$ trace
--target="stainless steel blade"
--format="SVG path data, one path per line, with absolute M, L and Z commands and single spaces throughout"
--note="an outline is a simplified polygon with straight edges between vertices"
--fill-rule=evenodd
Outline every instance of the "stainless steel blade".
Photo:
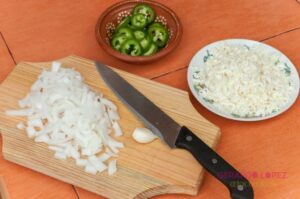
M 144 124 L 148 128 L 155 134 L 165 141 L 171 148 L 176 148 L 175 144 L 179 133 L 181 128 L 181 126 L 171 118 L 130 84 L 119 75 L 110 68 L 100 63 L 96 62 L 96 66 L 98 71 L 101 75 L 105 82 L 119 98 Z M 163 92 L 161 96 L 163 97 Z

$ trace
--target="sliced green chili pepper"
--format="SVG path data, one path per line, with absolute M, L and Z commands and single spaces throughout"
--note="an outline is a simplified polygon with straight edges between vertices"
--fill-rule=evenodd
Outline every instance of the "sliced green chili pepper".
M 131 26 L 129 25 L 131 22 L 131 17 L 129 16 L 127 17 L 126 17 L 121 21 L 117 27 L 116 26 L 115 32 L 118 32 L 120 28 L 127 27 Z
M 111 47 L 123 53 L 132 56 L 138 56 L 142 55 L 147 56 L 153 55 L 166 45 L 169 39 L 169 34 L 167 29 L 162 23 L 154 22 L 156 15 L 155 10 L 148 5 L 143 3 L 138 3 L 133 9 L 131 15 L 124 18 L 122 20 L 117 26 L 114 34 L 111 40 Z
M 144 52 L 148 50 L 152 42 L 151 43 L 151 39 L 149 35 L 148 34 L 145 38 L 140 41 L 139 42 L 141 46 L 144 51 Z
M 142 54 L 142 48 L 138 42 L 139 41 L 137 41 L 133 39 L 130 39 L 128 40 L 122 45 L 121 50 L 122 53 L 133 56 L 138 56 Z
M 139 30 L 135 30 L 137 31 L 134 31 L 134 35 L 137 40 L 139 41 L 145 38 L 146 37 L 146 33 L 142 31 Z
M 123 35 L 127 37 L 128 38 L 133 38 L 133 33 L 131 29 L 126 27 L 121 27 L 123 28 L 120 28 L 116 34 L 117 35 Z
M 147 23 L 147 17 L 146 19 L 145 15 L 141 14 L 136 14 L 132 16 L 131 21 L 132 26 L 137 29 L 142 29 L 146 27 Z
M 160 25 L 159 25 L 156 23 L 153 24 L 149 26 L 148 32 L 151 37 L 153 42 L 160 48 L 164 47 L 167 43 L 169 36 L 169 34 L 167 30 L 164 26 Z
M 149 56 L 154 54 L 158 51 L 158 47 L 153 43 L 151 43 L 150 47 L 147 51 L 142 54 L 145 56 Z
M 117 50 L 120 50 L 122 45 L 128 38 L 124 35 L 116 35 L 112 38 L 111 43 L 112 47 Z
M 149 6 L 145 4 L 137 4 L 133 9 L 133 15 L 142 14 L 145 16 L 146 16 L 147 22 L 147 24 L 149 24 L 153 22 L 156 16 L 156 14 L 154 10 Z

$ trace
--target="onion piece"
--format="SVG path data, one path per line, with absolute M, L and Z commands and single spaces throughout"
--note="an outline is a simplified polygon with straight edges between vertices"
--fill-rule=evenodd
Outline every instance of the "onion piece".
M 37 142 L 42 142 L 47 143 L 49 139 L 50 138 L 46 135 L 44 134 L 42 135 L 41 135 L 37 137 L 34 139 L 36 143 Z
M 101 103 L 102 103 L 111 109 L 115 111 L 117 110 L 117 107 L 109 100 L 105 98 L 101 98 Z
M 118 137 L 123 135 L 123 133 L 118 123 L 117 122 L 113 122 L 113 125 L 112 126 L 115 132 L 115 136 L 119 136 Z
M 48 150 L 49 149 L 53 151 L 63 153 L 64 149 L 60 147 L 56 146 L 48 146 Z
M 97 171 L 101 172 L 105 170 L 106 168 L 107 170 L 107 166 L 95 156 L 90 156 L 89 158 L 88 156 L 88 161 Z
M 25 129 L 25 125 L 22 123 L 18 123 L 17 126 L 18 129 L 23 130 Z
M 99 160 L 103 162 L 105 162 L 107 160 L 112 156 L 106 153 L 102 153 L 104 154 L 100 155 Z
M 28 126 L 26 129 L 27 134 L 29 138 L 33 138 L 36 134 L 37 133 L 35 129 L 31 126 Z
M 61 64 L 60 62 L 53 62 L 52 65 L 52 70 L 51 68 L 52 72 L 58 72 L 60 68 Z
M 116 164 L 116 160 L 111 160 L 108 165 L 108 174 L 109 176 L 113 175 L 116 171 L 117 169 Z
M 58 152 L 56 152 L 54 156 L 55 158 L 60 159 L 66 159 L 67 158 L 66 154 Z
M 4 113 L 6 113 L 6 115 L 13 116 L 28 116 L 32 114 L 32 110 L 30 109 L 21 109 L 17 110 L 8 110 Z
M 86 166 L 88 162 L 88 160 L 86 159 L 76 159 L 76 165 L 79 166 Z
M 95 175 L 97 173 L 97 169 L 91 165 L 89 164 L 88 163 L 85 167 L 85 172 Z

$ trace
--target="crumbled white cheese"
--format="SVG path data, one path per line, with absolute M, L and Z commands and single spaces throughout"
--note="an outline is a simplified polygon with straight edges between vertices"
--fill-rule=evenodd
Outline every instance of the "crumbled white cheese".
M 217 46 L 212 50 L 207 52 L 207 54 L 204 58 L 204 65 L 198 66 L 194 66 L 193 81 L 195 88 L 198 90 L 198 94 L 206 101 L 211 103 L 217 108 L 223 112 L 229 113 L 236 116 L 243 117 L 250 117 L 265 116 L 277 111 L 286 104 L 293 89 L 291 82 L 291 68 L 285 63 L 281 61 L 279 53 L 272 53 L 266 49 L 261 45 L 249 46 L 238 44 L 229 44 L 225 43 Z

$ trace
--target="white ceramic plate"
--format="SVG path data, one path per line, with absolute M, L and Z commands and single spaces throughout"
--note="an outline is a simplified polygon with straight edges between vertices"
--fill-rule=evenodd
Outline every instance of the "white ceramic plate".
M 188 80 L 189 87 L 197 100 L 205 107 L 209 110 L 223 117 L 235 120 L 242 121 L 256 121 L 268 119 L 276 116 L 284 112 L 293 105 L 296 100 L 299 93 L 299 76 L 293 64 L 283 53 L 276 49 L 270 46 L 260 42 L 250 40 L 242 39 L 229 39 L 215 42 L 208 45 L 198 51 L 194 56 L 189 64 L 187 76 Z M 207 52 L 211 52 L 216 46 L 225 43 L 230 44 L 240 44 L 245 45 L 251 48 L 251 46 L 256 45 L 263 45 L 266 51 L 272 52 L 276 52 L 280 54 L 280 61 L 287 64 L 290 69 L 291 75 L 291 83 L 295 89 L 291 93 L 289 102 L 278 111 L 274 113 L 270 114 L 266 116 L 256 117 L 245 117 L 235 116 L 230 113 L 220 110 L 215 107 L 213 103 L 210 103 L 204 100 L 203 98 L 194 87 L 193 80 L 193 74 L 195 70 L 194 67 L 200 67 L 204 65 L 204 59 L 207 59 Z

